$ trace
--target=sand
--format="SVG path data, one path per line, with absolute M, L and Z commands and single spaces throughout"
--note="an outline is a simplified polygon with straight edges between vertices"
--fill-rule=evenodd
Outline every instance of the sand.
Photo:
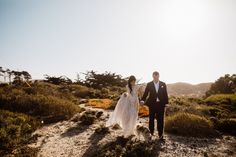
M 37 140 L 29 145 L 29 147 L 39 148 L 38 156 L 41 157 L 86 157 L 93 156 L 97 149 L 104 145 L 108 144 L 113 141 L 118 137 L 122 135 L 122 129 L 117 129 L 109 128 L 110 133 L 106 134 L 97 134 L 95 130 L 105 124 L 108 117 L 110 111 L 105 111 L 101 109 L 91 109 L 96 110 L 103 111 L 103 115 L 99 118 L 91 125 L 80 125 L 79 118 L 82 113 L 76 114 L 71 120 L 59 122 L 57 123 L 45 126 L 37 130 L 32 135 L 37 136 Z M 207 138 L 194 138 L 184 137 L 167 134 L 165 134 L 165 142 L 160 143 L 156 135 L 150 140 L 156 142 L 158 146 L 158 148 L 153 156 L 167 156 L 171 157 L 182 156 L 218 156 L 236 156 L 236 137 L 230 136 L 223 136 L 220 138 L 209 139 Z M 146 135 L 145 133 L 143 137 L 141 133 L 141 135 L 132 137 L 131 141 L 132 140 L 136 140 L 138 142 L 144 141 Z M 138 123 L 146 128 L 148 124 L 148 119 L 140 118 Z M 86 107 L 86 111 L 87 110 L 92 108 Z

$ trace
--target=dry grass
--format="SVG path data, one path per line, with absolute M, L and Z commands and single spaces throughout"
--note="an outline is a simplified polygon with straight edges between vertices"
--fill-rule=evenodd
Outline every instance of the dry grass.
M 90 106 L 95 108 L 108 109 L 112 106 L 113 102 L 113 100 L 109 99 L 89 99 L 88 103 L 86 105 Z

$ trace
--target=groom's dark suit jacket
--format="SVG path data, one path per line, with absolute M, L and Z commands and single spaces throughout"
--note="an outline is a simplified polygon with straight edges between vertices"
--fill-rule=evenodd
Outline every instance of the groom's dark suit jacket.
M 145 90 L 144 94 L 141 100 L 146 102 L 145 103 L 145 104 L 152 108 L 153 107 L 155 106 L 153 105 L 157 105 L 157 101 L 156 103 L 157 97 L 160 101 L 159 104 L 164 107 L 165 107 L 166 104 L 168 104 L 168 97 L 166 85 L 164 82 L 160 81 L 159 84 L 159 89 L 157 94 L 155 87 L 155 86 L 153 81 L 152 81 L 148 83 Z

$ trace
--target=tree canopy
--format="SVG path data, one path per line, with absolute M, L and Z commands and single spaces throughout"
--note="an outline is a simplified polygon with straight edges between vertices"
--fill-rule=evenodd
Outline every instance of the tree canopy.
M 212 84 L 210 88 L 206 93 L 207 97 L 208 96 L 215 94 L 231 94 L 236 93 L 236 74 L 231 74 L 233 75 L 226 74 L 226 75 L 221 77 L 215 81 L 216 82 Z
M 54 76 L 45 75 L 45 80 L 43 81 L 58 85 L 61 84 L 72 84 L 72 80 L 65 76 L 56 77 Z
M 127 80 L 126 78 L 122 78 L 122 76 L 115 73 L 108 72 L 102 73 L 98 73 L 92 70 L 93 71 L 87 71 L 86 73 L 82 73 L 85 75 L 85 79 L 81 81 L 83 82 L 83 84 L 89 87 L 92 87 L 98 89 L 103 87 L 114 86 L 123 87 L 127 84 Z

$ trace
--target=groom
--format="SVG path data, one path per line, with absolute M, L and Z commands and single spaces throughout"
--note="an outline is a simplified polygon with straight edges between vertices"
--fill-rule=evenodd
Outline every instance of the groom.
M 141 100 L 141 104 L 145 104 L 144 103 L 149 107 L 149 129 L 152 136 L 154 132 L 154 120 L 156 116 L 157 118 L 157 126 L 158 134 L 160 139 L 163 140 L 163 135 L 164 117 L 165 105 L 168 104 L 168 97 L 166 85 L 164 82 L 160 81 L 159 80 L 159 74 L 156 70 L 154 73 L 153 71 L 153 81 L 149 82 L 146 87 L 144 94 Z M 148 95 L 148 99 L 147 97 Z

